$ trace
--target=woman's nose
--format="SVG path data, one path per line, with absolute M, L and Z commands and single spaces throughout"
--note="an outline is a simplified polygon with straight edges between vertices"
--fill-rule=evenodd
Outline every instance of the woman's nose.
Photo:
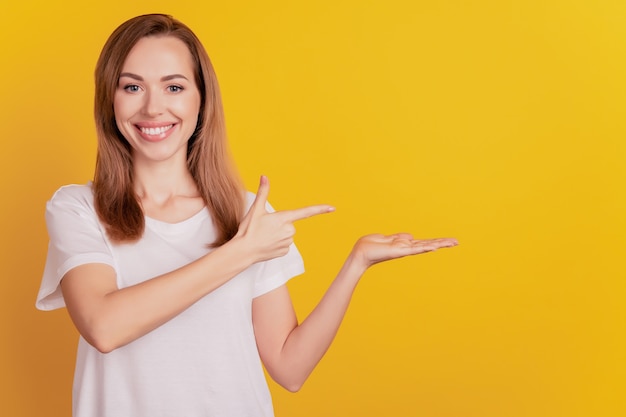
M 165 105 L 164 102 L 164 97 L 156 92 L 147 92 L 144 97 L 143 113 L 148 116 L 153 117 L 157 116 L 163 113 Z

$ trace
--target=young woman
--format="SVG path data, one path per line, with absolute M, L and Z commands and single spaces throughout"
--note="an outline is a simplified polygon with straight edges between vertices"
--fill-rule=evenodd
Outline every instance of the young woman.
M 49 251 L 37 305 L 45 310 L 66 306 L 80 336 L 74 386 L 73 409 L 74 417 L 273 416 L 271 400 L 263 372 L 262 363 L 273 379 L 290 391 L 298 390 L 329 347 L 345 313 L 355 286 L 368 267 L 378 262 L 457 245 L 454 239 L 414 240 L 410 234 L 371 235 L 360 238 L 320 303 L 300 325 L 297 321 L 285 282 L 303 271 L 302 261 L 293 241 L 295 221 L 334 210 L 327 204 L 274 212 L 268 204 L 269 181 L 263 176 L 256 195 L 244 192 L 228 158 L 221 101 L 217 81 L 207 54 L 198 39 L 186 26 L 166 15 L 138 16 L 118 26 L 106 43 L 97 64 L 95 110 L 98 138 L 98 152 L 94 181 L 86 185 L 68 185 L 58 190 L 47 205 L 46 219 L 50 238 Z

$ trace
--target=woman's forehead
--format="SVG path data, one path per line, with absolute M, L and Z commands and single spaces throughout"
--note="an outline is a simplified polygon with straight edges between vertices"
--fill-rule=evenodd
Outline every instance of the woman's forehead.
M 194 61 L 190 51 L 186 44 L 181 40 L 172 36 L 148 36 L 140 39 L 133 47 L 127 56 L 122 67 L 122 73 L 132 73 L 144 77 L 154 77 L 159 78 L 175 74 L 179 74 L 189 77 L 194 75 Z

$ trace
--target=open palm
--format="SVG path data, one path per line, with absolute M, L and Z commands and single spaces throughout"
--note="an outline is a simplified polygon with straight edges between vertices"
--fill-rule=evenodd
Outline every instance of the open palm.
M 357 256 L 368 266 L 389 260 L 436 250 L 441 248 L 452 247 L 458 244 L 457 240 L 452 238 L 422 239 L 414 239 L 412 235 L 408 233 L 398 233 L 393 235 L 373 234 L 367 235 L 360 238 L 355 245 L 353 253 Z

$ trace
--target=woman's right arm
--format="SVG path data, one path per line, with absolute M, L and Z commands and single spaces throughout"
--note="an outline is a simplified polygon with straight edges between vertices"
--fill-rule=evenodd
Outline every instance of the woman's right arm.
M 115 272 L 110 265 L 94 263 L 77 266 L 66 273 L 61 282 L 61 287 L 68 312 L 81 335 L 100 352 L 108 352 L 127 344 L 167 322 L 253 264 L 285 255 L 292 242 L 295 231 L 293 221 L 332 211 L 332 207 L 325 205 L 310 206 L 300 209 L 268 213 L 265 208 L 269 187 L 267 179 L 263 177 L 255 200 L 242 222 L 236 236 L 225 244 L 195 261 L 176 270 L 153 278 L 136 285 L 121 289 L 117 289 Z
M 236 244 L 230 242 L 201 258 L 179 269 L 132 286 L 121 289 L 117 288 L 115 271 L 111 266 L 104 264 L 85 264 L 74 268 L 67 272 L 61 282 L 61 286 L 67 309 L 76 327 L 82 336 L 99 351 L 106 353 L 133 341 L 175 317 L 204 296 L 225 283 L 252 263 L 252 258 L 239 251 Z

